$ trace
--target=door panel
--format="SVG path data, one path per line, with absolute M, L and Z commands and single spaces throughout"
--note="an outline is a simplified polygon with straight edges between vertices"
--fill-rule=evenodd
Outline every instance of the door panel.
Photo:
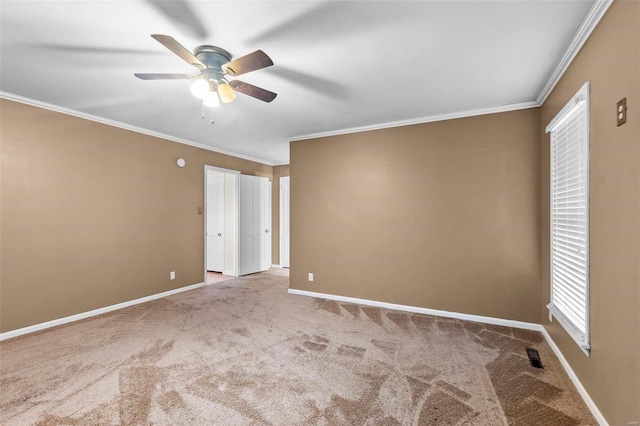
M 240 251 L 239 276 L 267 270 L 270 266 L 271 246 L 271 200 L 270 183 L 267 178 L 244 175 L 240 175 Z
M 206 236 L 207 240 L 207 270 L 219 272 L 222 272 L 224 268 L 224 219 L 225 213 L 224 194 L 224 175 L 220 173 L 213 173 L 209 172 L 207 175 L 207 222 Z
M 262 233 L 261 250 L 261 270 L 264 271 L 268 270 L 272 264 L 271 247 L 272 243 L 271 228 L 271 182 L 265 178 L 260 181 L 260 191 L 261 203 L 260 207 L 261 211 L 261 231 L 265 231 Z

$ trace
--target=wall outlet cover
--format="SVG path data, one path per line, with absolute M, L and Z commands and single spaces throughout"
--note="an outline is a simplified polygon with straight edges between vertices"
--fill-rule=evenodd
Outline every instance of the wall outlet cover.
M 626 123 L 627 114 L 626 97 L 622 99 L 616 104 L 617 122 L 617 126 L 621 126 L 622 124 Z

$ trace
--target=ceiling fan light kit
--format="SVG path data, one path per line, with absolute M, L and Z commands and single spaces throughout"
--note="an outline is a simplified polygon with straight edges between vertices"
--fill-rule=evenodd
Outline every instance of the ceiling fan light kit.
M 135 73 L 135 77 L 145 80 L 180 79 L 196 79 L 191 86 L 191 93 L 197 98 L 202 100 L 203 114 L 204 119 L 204 107 L 217 107 L 221 103 L 231 103 L 236 97 L 236 91 L 266 102 L 271 102 L 278 94 L 238 80 L 227 80 L 225 76 L 236 76 L 274 65 L 272 61 L 263 51 L 259 50 L 234 60 L 229 52 L 219 47 L 210 45 L 203 45 L 196 47 L 192 53 L 170 36 L 155 34 L 150 36 L 158 41 L 186 62 L 200 69 L 199 75 L 158 73 Z

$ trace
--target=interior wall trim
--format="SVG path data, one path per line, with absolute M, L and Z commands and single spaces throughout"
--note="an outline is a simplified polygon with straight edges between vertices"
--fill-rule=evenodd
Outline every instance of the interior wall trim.
M 371 300 L 321 293 L 289 288 L 288 293 L 292 294 L 333 300 L 383 308 L 414 313 L 451 318 L 516 328 L 540 331 L 542 326 L 540 324 L 483 316 L 453 312 L 413 306 L 396 304 Z
M 452 318 L 483 323 L 503 326 L 537 331 L 541 332 L 547 342 L 555 354 L 594 417 L 600 426 L 610 426 L 580 381 L 568 362 L 543 325 L 539 324 L 498 318 L 431 309 L 356 298 L 308 291 L 288 288 L 288 293 L 290 294 L 313 297 L 377 307 L 400 311 Z
M 104 118 L 78 111 L 39 101 L 2 91 L 0 91 L 0 97 L 12 101 L 68 115 L 111 126 L 138 133 L 190 146 L 217 153 L 263 164 L 270 166 L 275 166 L 271 162 L 261 159 L 220 149 L 210 146 L 175 137 L 162 133 L 116 121 Z
M 0 341 L 1 341 L 28 334 L 69 323 L 92 317 L 128 307 L 180 293 L 202 287 L 206 284 L 203 282 L 163 292 L 128 301 L 81 313 L 49 321 L 2 333 L 0 333 Z
M 295 141 L 325 137 L 376 130 L 398 127 L 462 118 L 514 111 L 539 107 L 539 103 L 534 101 L 520 103 L 486 108 L 464 111 L 421 117 L 413 119 L 394 121 L 371 125 L 351 128 L 347 128 L 323 132 L 293 136 L 286 139 L 291 141 Z
M 596 0 L 588 12 L 579 28 L 578 28 L 571 41 L 567 47 L 562 58 L 543 89 L 536 100 L 539 105 L 542 105 L 567 69 L 598 23 L 614 0 Z

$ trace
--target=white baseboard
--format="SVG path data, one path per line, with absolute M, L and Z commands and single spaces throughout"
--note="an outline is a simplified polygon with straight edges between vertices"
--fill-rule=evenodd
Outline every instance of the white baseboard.
M 205 286 L 204 282 L 148 296 L 93 310 L 69 316 L 22 328 L 2 333 L 0 333 L 0 341 L 24 335 L 49 328 L 77 321 L 131 306 L 162 298 L 201 287 Z
M 283 267 L 279 264 L 272 264 L 272 267 L 275 268 L 281 268 Z
M 566 359 L 547 331 L 544 326 L 540 325 L 540 330 L 549 345 L 555 354 L 571 380 L 583 399 L 585 403 L 600 426 L 610 426 L 582 384 Z
M 460 319 L 465 320 L 516 328 L 540 331 L 542 326 L 539 324 L 475 315 L 459 313 L 412 306 L 355 298 L 322 293 L 319 293 L 289 288 L 288 293 L 293 294 L 321 298 L 345 302 L 384 308 L 389 309 L 429 315 Z
M 401 311 L 445 317 L 503 326 L 524 329 L 533 330 L 541 332 L 549 345 L 557 357 L 597 422 L 602 426 L 609 426 L 606 420 L 583 386 L 556 344 L 546 330 L 543 325 L 539 324 L 475 315 L 444 311 L 412 306 L 395 304 L 343 296 L 308 291 L 289 288 L 287 293 L 298 295 L 314 297 L 383 308 Z

